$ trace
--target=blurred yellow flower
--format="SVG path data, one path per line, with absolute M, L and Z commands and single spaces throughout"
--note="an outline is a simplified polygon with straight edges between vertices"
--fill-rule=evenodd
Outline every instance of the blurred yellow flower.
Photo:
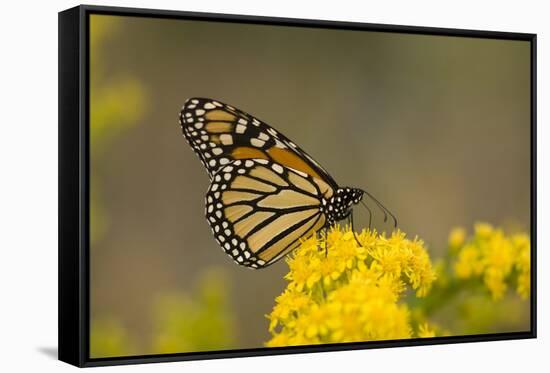
M 468 278 L 472 276 L 481 274 L 483 271 L 483 267 L 479 258 L 480 254 L 476 247 L 472 245 L 465 245 L 459 252 L 458 257 L 458 261 L 454 265 L 456 275 L 460 278 Z
M 198 285 L 198 289 L 191 294 L 178 292 L 162 294 L 155 304 L 153 325 L 154 333 L 152 350 L 158 354 L 169 353 L 203 351 L 233 348 L 235 341 L 235 321 L 231 308 L 226 276 L 220 271 L 216 269 L 211 269 L 202 273 Z
M 456 249 L 460 247 L 464 244 L 466 237 L 466 233 L 465 229 L 459 227 L 451 230 L 448 241 L 449 246 L 452 250 Z
M 120 16 L 90 16 L 90 92 L 90 129 L 89 133 L 91 148 L 90 155 L 92 162 L 90 193 L 90 238 L 93 243 L 101 239 L 109 229 L 110 225 L 109 209 L 103 204 L 102 181 L 102 175 L 93 166 L 106 161 L 102 157 L 112 144 L 113 141 L 127 130 L 137 125 L 146 112 L 148 107 L 147 90 L 145 84 L 139 79 L 128 72 L 118 71 L 106 74 L 105 61 L 106 45 L 118 37 L 121 30 Z
M 436 335 L 435 329 L 431 327 L 428 323 L 424 323 L 420 325 L 419 326 L 418 333 L 418 337 L 422 338 L 426 338 L 435 337 Z
M 195 352 L 230 349 L 235 347 L 237 339 L 236 319 L 230 303 L 231 293 L 226 276 L 223 271 L 215 268 L 210 268 L 202 272 L 198 280 L 197 289 L 191 292 L 185 292 L 177 291 L 159 294 L 158 299 L 152 301 L 152 320 L 143 320 L 152 326 L 150 338 L 138 338 L 135 328 L 130 328 L 128 323 L 124 323 L 116 318 L 103 315 L 94 315 L 90 324 L 90 356 L 94 358 L 100 358 L 131 355 L 176 353 L 185 352 Z
M 485 285 L 494 299 L 501 299 L 508 288 L 507 281 L 512 278 L 514 268 L 518 271 L 517 282 L 517 291 L 521 296 L 528 297 L 530 289 L 530 242 L 528 236 L 524 234 L 520 234 L 512 236 L 506 236 L 502 230 L 493 227 L 487 223 L 477 223 L 474 228 L 474 236 L 458 249 L 456 262 L 454 264 L 454 270 L 457 278 L 464 279 L 481 277 Z
M 520 296 L 525 299 L 529 298 L 530 294 L 531 264 L 530 258 L 531 252 L 531 247 L 529 237 L 525 234 L 518 234 L 512 237 L 512 242 L 516 250 L 515 268 L 518 272 L 517 287 L 517 291 Z
M 119 321 L 111 317 L 94 317 L 90 324 L 90 357 L 94 358 L 98 358 L 130 355 L 134 353 L 135 347 L 126 327 Z
M 415 290 L 418 298 L 426 295 L 435 279 L 435 273 L 423 242 L 417 239 L 409 240 L 400 230 L 387 237 L 374 231 L 363 231 L 358 236 L 359 246 L 351 229 L 335 226 L 321 241 L 313 237 L 302 242 L 299 248 L 286 259 L 291 271 L 284 277 L 290 282 L 285 290 L 276 300 L 276 305 L 268 316 L 272 338 L 265 345 L 270 347 L 309 344 L 411 338 L 412 330 L 408 305 L 398 302 L 407 286 Z
M 475 235 L 482 238 L 486 238 L 490 236 L 493 232 L 493 228 L 489 223 L 483 222 L 478 222 L 474 224 L 474 227 Z

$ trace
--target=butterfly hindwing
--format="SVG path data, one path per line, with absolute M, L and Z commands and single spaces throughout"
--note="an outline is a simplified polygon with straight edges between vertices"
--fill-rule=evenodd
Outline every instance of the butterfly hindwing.
M 229 105 L 214 100 L 203 98 L 190 98 L 184 105 L 180 114 L 180 122 L 184 134 L 191 147 L 198 154 L 211 179 L 219 168 L 236 160 L 257 159 L 265 159 L 302 172 L 321 180 L 330 185 L 334 189 L 338 186 L 325 169 L 304 151 L 282 134 L 267 124 L 252 116 Z
M 220 168 L 213 174 L 211 184 L 206 195 L 206 217 L 216 239 L 225 252 L 231 256 L 238 264 L 253 268 L 260 268 L 270 265 L 299 245 L 301 239 L 312 235 L 324 227 L 326 222 L 326 215 L 321 211 L 320 206 L 329 186 L 323 181 L 315 178 L 301 171 L 285 167 L 277 163 L 262 158 L 258 159 L 236 160 Z

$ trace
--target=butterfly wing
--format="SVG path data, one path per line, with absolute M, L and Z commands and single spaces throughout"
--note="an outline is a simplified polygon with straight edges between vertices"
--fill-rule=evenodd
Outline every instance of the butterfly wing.
M 265 123 L 242 111 L 231 106 L 214 100 L 203 98 L 190 98 L 184 105 L 180 114 L 180 122 L 184 134 L 188 142 L 202 162 L 211 179 L 219 168 L 236 160 L 257 159 L 265 159 L 293 169 L 298 170 L 323 181 L 334 189 L 338 188 L 337 184 L 324 168 L 304 151 L 282 134 Z
M 277 163 L 264 159 L 250 159 L 246 160 L 236 160 L 224 166 L 214 173 L 206 198 L 206 217 L 219 244 L 238 264 L 253 268 L 261 268 L 274 263 L 299 245 L 301 238 L 310 236 L 324 227 L 326 222 L 326 217 L 322 210 L 322 198 L 324 192 L 331 188 L 328 184 L 301 171 L 285 167 Z

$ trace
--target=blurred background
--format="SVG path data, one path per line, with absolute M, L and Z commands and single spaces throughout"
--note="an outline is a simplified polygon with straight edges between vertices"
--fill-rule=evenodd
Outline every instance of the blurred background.
M 209 97 L 233 105 L 265 121 L 292 139 L 324 166 L 341 186 L 358 186 L 371 192 L 398 216 L 400 228 L 411 236 L 417 235 L 426 241 L 433 259 L 444 255 L 448 233 L 454 226 L 470 226 L 479 219 L 515 230 L 529 230 L 530 198 L 530 43 L 517 41 L 283 27 L 131 17 L 92 15 L 90 20 L 91 262 L 91 357 L 260 347 L 269 339 L 267 315 L 286 284 L 283 278 L 288 269 L 284 261 L 256 272 L 234 264 L 217 245 L 204 218 L 204 197 L 209 177 L 183 137 L 178 121 L 179 110 L 187 98 L 195 96 Z M 366 226 L 368 214 L 358 209 L 356 224 Z

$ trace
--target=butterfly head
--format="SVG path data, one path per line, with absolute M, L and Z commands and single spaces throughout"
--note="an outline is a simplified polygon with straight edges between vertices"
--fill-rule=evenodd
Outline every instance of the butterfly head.
M 356 188 L 345 187 L 343 188 L 338 188 L 332 197 L 326 202 L 327 206 L 326 210 L 329 216 L 329 221 L 335 222 L 344 219 L 348 217 L 351 212 L 353 205 L 358 204 L 362 200 L 364 192 L 363 190 Z

